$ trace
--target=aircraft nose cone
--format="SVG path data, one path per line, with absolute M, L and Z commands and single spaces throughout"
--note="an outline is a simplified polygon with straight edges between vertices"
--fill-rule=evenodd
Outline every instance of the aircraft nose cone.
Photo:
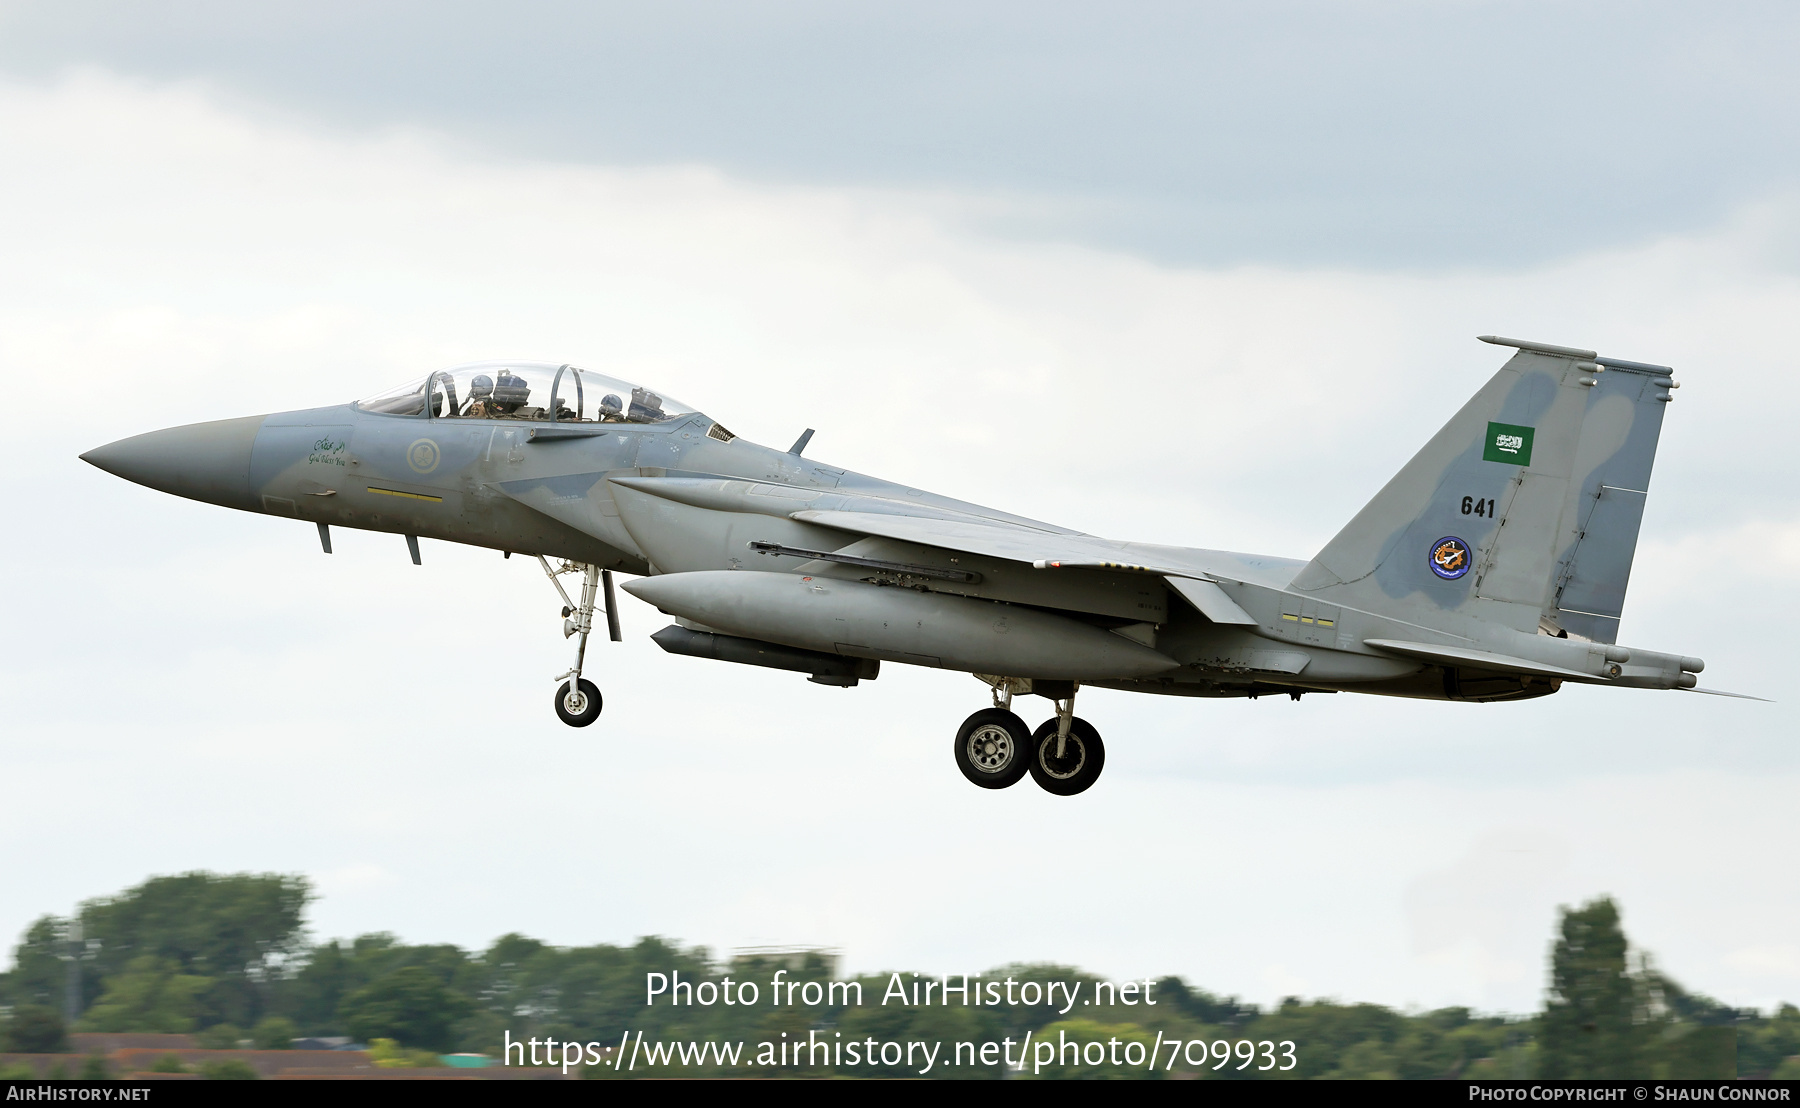
M 110 473 L 151 488 L 187 498 L 247 510 L 258 510 L 250 489 L 250 466 L 253 444 L 265 417 L 261 415 L 168 428 L 123 439 L 82 453 L 81 459 Z

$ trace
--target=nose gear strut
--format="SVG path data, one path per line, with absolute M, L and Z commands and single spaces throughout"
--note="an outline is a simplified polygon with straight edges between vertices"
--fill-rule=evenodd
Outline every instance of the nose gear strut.
M 604 595 L 604 608 L 610 641 L 622 641 L 611 572 L 592 564 L 565 561 L 555 571 L 541 554 L 538 559 L 548 578 L 563 600 L 564 637 L 579 636 L 574 667 L 555 679 L 560 683 L 555 702 L 558 715 L 567 725 L 579 727 L 591 724 L 602 711 L 602 699 L 597 686 L 582 677 L 586 650 L 598 596 Z M 583 577 L 579 605 L 573 602 L 557 577 L 571 573 L 581 573 Z

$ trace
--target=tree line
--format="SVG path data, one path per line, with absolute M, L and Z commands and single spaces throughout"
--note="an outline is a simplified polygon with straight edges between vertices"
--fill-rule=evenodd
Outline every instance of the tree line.
M 815 1032 L 878 1040 L 989 1041 L 1066 1033 L 1073 1039 L 1294 1042 L 1298 1065 L 1272 1074 L 1237 1062 L 1176 1063 L 1175 1070 L 1212 1079 L 1800 1076 L 1800 1009 L 1785 1004 L 1772 1014 L 1731 1007 L 1683 988 L 1628 945 L 1616 903 L 1606 897 L 1562 912 L 1554 939 L 1545 1007 L 1526 1016 L 1482 1015 L 1461 1007 L 1409 1014 L 1372 1004 L 1288 998 L 1266 1009 L 1167 976 L 1155 982 L 1156 1005 L 1086 1005 L 1065 1015 L 1041 1004 L 909 1007 L 876 1004 L 890 979 L 886 973 L 861 978 L 865 1004 L 644 1005 L 646 973 L 680 974 L 683 981 L 769 980 L 784 963 L 755 958 L 720 962 L 709 950 L 647 936 L 628 946 L 555 947 L 519 934 L 503 935 L 484 950 L 402 942 L 386 932 L 318 943 L 308 941 L 303 917 L 313 892 L 302 876 L 194 873 L 153 878 L 118 895 L 84 902 L 70 918 L 44 916 L 28 927 L 0 984 L 6 1051 L 65 1050 L 69 1031 L 194 1033 L 204 1045 L 282 1048 L 298 1036 L 346 1036 L 365 1043 L 388 1039 L 422 1056 L 465 1051 L 499 1056 L 504 1036 L 613 1044 L 628 1030 L 649 1040 L 794 1040 Z M 1088 998 L 1099 978 L 1068 965 L 1022 964 L 993 969 L 984 979 L 1079 982 Z M 789 967 L 789 980 L 825 981 L 828 964 L 815 954 Z M 939 1076 L 1003 1076 L 1000 1066 L 948 1067 Z M 1144 1076 L 1143 1068 L 1083 1067 L 1081 1076 Z M 857 1075 L 905 1076 L 911 1069 L 861 1066 Z M 832 1068 L 794 1065 L 792 1074 L 829 1075 Z

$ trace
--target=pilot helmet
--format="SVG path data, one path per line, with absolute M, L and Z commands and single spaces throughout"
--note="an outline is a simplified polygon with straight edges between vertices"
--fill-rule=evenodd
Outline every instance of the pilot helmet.
M 599 410 L 603 417 L 618 416 L 623 409 L 623 402 L 619 396 L 609 393 L 602 398 L 599 403 Z
M 478 374 L 470 381 L 469 394 L 471 399 L 476 400 L 486 399 L 492 395 L 494 387 L 494 380 L 486 374 Z

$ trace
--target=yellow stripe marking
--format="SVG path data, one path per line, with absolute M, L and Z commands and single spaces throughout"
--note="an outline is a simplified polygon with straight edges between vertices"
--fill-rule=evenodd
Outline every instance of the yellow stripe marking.
M 430 502 L 442 502 L 443 497 L 380 488 L 369 485 L 368 491 L 375 494 L 388 495 Z
M 1298 621 L 1300 617 L 1298 615 L 1290 614 L 1282 614 L 1282 619 L 1289 621 Z

